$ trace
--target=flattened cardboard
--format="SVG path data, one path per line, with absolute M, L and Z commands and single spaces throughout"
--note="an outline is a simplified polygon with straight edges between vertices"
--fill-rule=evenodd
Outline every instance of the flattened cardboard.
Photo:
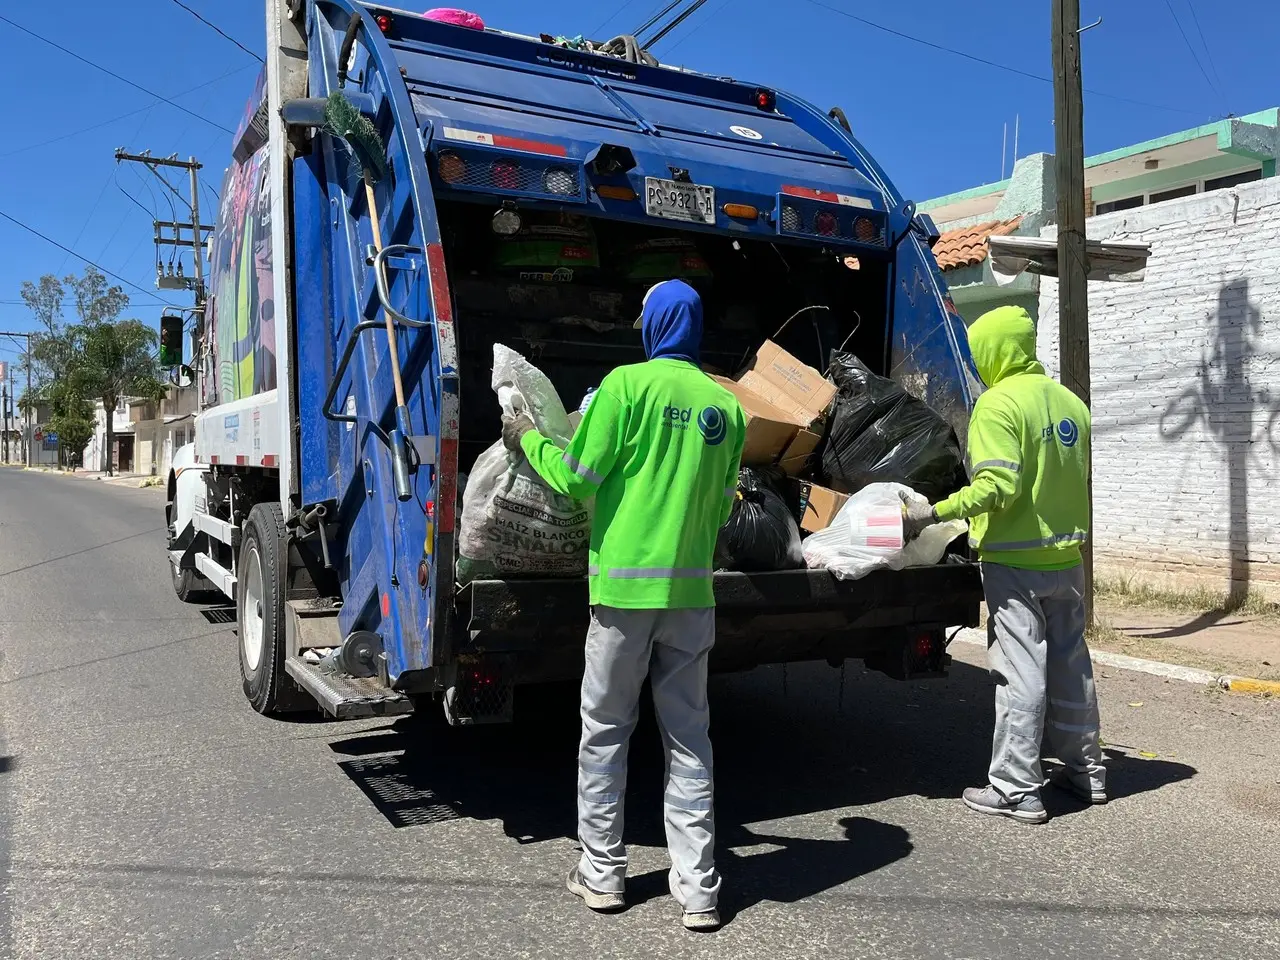
M 766 340 L 754 357 L 748 370 L 738 378 L 738 382 L 788 415 L 800 426 L 807 426 L 826 412 L 837 392 L 837 388 L 816 369 L 805 364 L 770 340 Z
M 784 451 L 778 465 L 787 476 L 796 477 L 806 468 L 813 454 L 821 440 L 820 434 L 802 428 Z
M 746 436 L 742 460 L 743 465 L 758 466 L 773 464 L 785 451 L 799 432 L 799 428 L 781 411 L 740 384 L 722 377 L 712 378 L 731 392 L 738 400 L 746 416 Z

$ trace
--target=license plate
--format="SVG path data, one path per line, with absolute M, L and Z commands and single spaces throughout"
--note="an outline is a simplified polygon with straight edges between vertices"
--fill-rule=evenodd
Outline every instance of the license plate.
M 646 179 L 646 212 L 648 216 L 681 221 L 713 225 L 716 221 L 715 204 L 715 191 L 713 187 L 650 177 Z

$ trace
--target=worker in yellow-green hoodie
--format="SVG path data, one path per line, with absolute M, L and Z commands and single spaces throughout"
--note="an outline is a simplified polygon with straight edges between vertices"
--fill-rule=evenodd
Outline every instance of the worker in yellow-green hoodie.
M 1083 401 L 1047 375 L 1035 355 L 1036 325 L 1024 309 L 1010 306 L 984 313 L 968 330 L 970 352 L 987 388 L 973 408 L 968 434 L 969 485 L 933 506 L 904 504 L 904 533 L 909 540 L 934 522 L 969 519 L 971 542 L 978 550 L 988 611 L 989 668 L 996 681 L 996 725 L 988 786 L 964 790 L 963 802 L 973 810 L 1036 824 L 1048 819 L 1040 794 L 1042 741 L 1064 766 L 1052 782 L 1092 805 L 1106 802 L 1105 773 L 1099 743 L 1099 718 L 1092 667 L 1085 641 L 1084 577 L 1080 549 L 1089 534 L 1090 413 Z

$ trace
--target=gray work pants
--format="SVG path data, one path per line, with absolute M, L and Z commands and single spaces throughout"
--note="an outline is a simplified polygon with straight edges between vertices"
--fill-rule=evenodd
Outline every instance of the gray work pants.
M 579 836 L 583 849 L 579 870 L 588 887 L 603 892 L 622 892 L 628 862 L 623 838 L 628 742 L 638 718 L 640 692 L 646 675 L 650 676 L 655 709 L 666 753 L 665 828 L 672 865 L 669 877 L 670 890 L 681 906 L 692 913 L 716 908 L 721 879 L 713 864 L 712 761 L 707 693 L 708 658 L 715 636 L 714 609 L 666 610 L 629 610 L 596 605 L 586 640 L 586 665 L 581 692 L 582 733 L 579 757 L 578 802 Z
M 1010 802 L 1037 795 L 1044 782 L 1041 766 L 1041 742 L 1057 757 L 1081 786 L 1105 789 L 1105 774 L 1099 742 L 1099 718 L 1092 667 L 1084 637 L 1085 623 L 1083 566 L 1057 571 L 1027 570 L 983 562 L 982 575 L 989 616 L 989 668 L 996 681 L 994 741 L 989 777 L 991 784 Z

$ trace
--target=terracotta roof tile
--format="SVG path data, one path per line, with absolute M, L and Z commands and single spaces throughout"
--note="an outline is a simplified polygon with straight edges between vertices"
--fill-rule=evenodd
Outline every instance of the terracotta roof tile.
M 944 232 L 932 249 L 941 270 L 947 270 L 981 264 L 989 254 L 988 237 L 1014 234 L 1023 219 L 1018 217 L 1005 221 L 995 220 Z

